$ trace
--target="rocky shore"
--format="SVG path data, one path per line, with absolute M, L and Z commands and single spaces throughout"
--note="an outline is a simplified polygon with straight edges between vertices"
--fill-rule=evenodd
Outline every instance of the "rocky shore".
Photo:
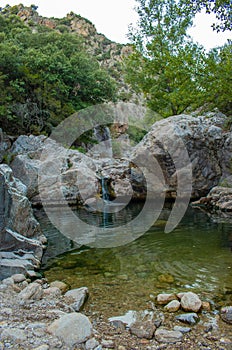
M 85 350 L 116 349 L 120 350 L 143 349 L 151 350 L 165 349 L 169 350 L 176 349 L 186 349 L 229 350 L 232 346 L 232 306 L 218 307 L 210 301 L 206 300 L 191 292 L 172 294 L 157 294 L 149 310 L 129 312 L 125 315 L 106 319 L 103 315 L 88 311 L 88 289 L 84 287 L 68 291 L 68 286 L 60 281 L 54 281 L 49 285 L 45 279 L 38 279 L 32 282 L 21 274 L 16 274 L 2 281 L 0 285 L 0 305 L 1 309 L 0 324 L 0 349 L 28 349 L 46 350 L 53 349 L 76 350 L 80 349 Z

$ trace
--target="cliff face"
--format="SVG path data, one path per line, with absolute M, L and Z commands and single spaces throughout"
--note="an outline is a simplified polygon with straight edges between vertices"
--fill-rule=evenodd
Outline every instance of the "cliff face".
M 0 8 L 0 14 L 7 16 L 14 14 L 18 16 L 21 20 L 31 28 L 33 32 L 36 32 L 38 26 L 44 26 L 50 29 L 63 33 L 68 32 L 81 37 L 88 52 L 96 58 L 101 66 L 107 69 L 112 77 L 117 81 L 121 95 L 121 99 L 127 100 L 130 99 L 133 93 L 129 87 L 124 81 L 122 71 L 122 65 L 123 57 L 128 56 L 132 51 L 132 46 L 116 43 L 105 37 L 105 35 L 98 33 L 94 25 L 88 20 L 72 12 L 65 17 L 60 19 L 56 18 L 48 18 L 40 16 L 37 11 L 37 7 L 33 5 L 30 7 L 26 7 L 21 4 L 13 7 L 7 6 L 4 9 Z

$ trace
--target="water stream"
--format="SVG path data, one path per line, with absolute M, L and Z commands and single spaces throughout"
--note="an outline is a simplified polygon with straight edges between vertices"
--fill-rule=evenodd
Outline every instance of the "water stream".
M 78 247 L 60 234 L 50 223 L 42 211 L 36 213 L 44 232 L 49 240 L 49 246 L 44 257 L 43 270 L 44 274 L 50 281 L 58 279 L 67 283 L 73 288 L 88 286 L 91 296 L 87 306 L 108 316 L 122 314 L 129 310 L 138 310 L 145 309 L 151 301 L 153 295 L 163 292 L 190 290 L 206 294 L 210 297 L 220 295 L 220 298 L 232 298 L 232 254 L 231 250 L 232 230 L 232 223 L 214 223 L 211 218 L 197 209 L 189 208 L 181 222 L 175 230 L 168 234 L 163 233 L 171 208 L 165 208 L 158 219 L 147 233 L 132 242 L 125 245 L 113 248 L 91 248 L 86 246 Z M 117 226 L 120 231 L 120 224 L 134 217 L 140 212 L 142 204 L 133 203 L 117 213 L 108 213 L 106 221 L 103 213 L 88 213 L 85 209 L 80 209 L 75 213 L 84 220 L 97 222 L 101 225 Z M 62 220 L 69 220 L 65 216 Z

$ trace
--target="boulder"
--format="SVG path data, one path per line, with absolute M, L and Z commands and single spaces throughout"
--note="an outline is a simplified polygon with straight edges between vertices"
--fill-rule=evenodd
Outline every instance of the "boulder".
M 198 295 L 192 292 L 186 292 L 181 299 L 181 306 L 185 311 L 189 311 L 198 312 L 200 309 L 202 305 L 202 302 L 198 296 Z
M 21 273 L 25 274 L 28 269 L 32 270 L 39 267 L 43 252 L 43 245 L 46 241 L 45 237 L 42 234 L 39 223 L 37 221 L 34 217 L 30 202 L 25 195 L 25 186 L 18 180 L 13 177 L 12 170 L 6 164 L 0 164 L 0 235 L 1 257 L 0 261 L 1 267 L 0 279 L 14 274 Z
M 74 313 L 70 313 L 61 317 L 57 320 L 56 320 L 48 327 L 47 331 L 61 339 L 66 345 L 70 347 L 74 347 L 75 345 L 79 345 L 87 341 L 91 337 L 92 333 L 92 326 L 87 316 L 75 312 Z

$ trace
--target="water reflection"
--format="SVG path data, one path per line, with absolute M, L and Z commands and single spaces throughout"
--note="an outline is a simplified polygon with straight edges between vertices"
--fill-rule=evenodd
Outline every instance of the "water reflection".
M 164 228 L 170 212 L 170 208 L 165 208 L 157 220 L 147 233 L 132 242 L 122 246 L 111 248 L 91 248 L 85 245 L 70 251 L 73 247 L 66 242 L 65 248 L 67 252 L 54 258 L 55 250 L 47 250 L 44 260 L 45 275 L 49 280 L 60 279 L 70 284 L 73 288 L 86 285 L 93 294 L 92 304 L 97 308 L 105 308 L 107 313 L 107 305 L 119 312 L 135 309 L 150 298 L 150 294 L 163 291 L 192 290 L 210 293 L 222 291 L 232 292 L 232 257 L 229 237 L 231 237 L 232 223 L 215 223 L 206 215 L 197 210 L 189 208 L 183 220 L 172 233 L 164 234 Z M 110 214 L 109 225 L 132 217 L 140 211 L 140 204 L 133 204 L 124 211 Z M 46 217 L 42 215 L 40 222 L 50 242 L 56 236 L 56 242 L 58 233 L 54 234 L 55 229 L 47 225 Z M 106 220 L 95 213 L 95 220 Z M 78 214 L 83 216 L 87 215 L 83 208 Z M 59 245 L 57 254 L 63 252 Z

